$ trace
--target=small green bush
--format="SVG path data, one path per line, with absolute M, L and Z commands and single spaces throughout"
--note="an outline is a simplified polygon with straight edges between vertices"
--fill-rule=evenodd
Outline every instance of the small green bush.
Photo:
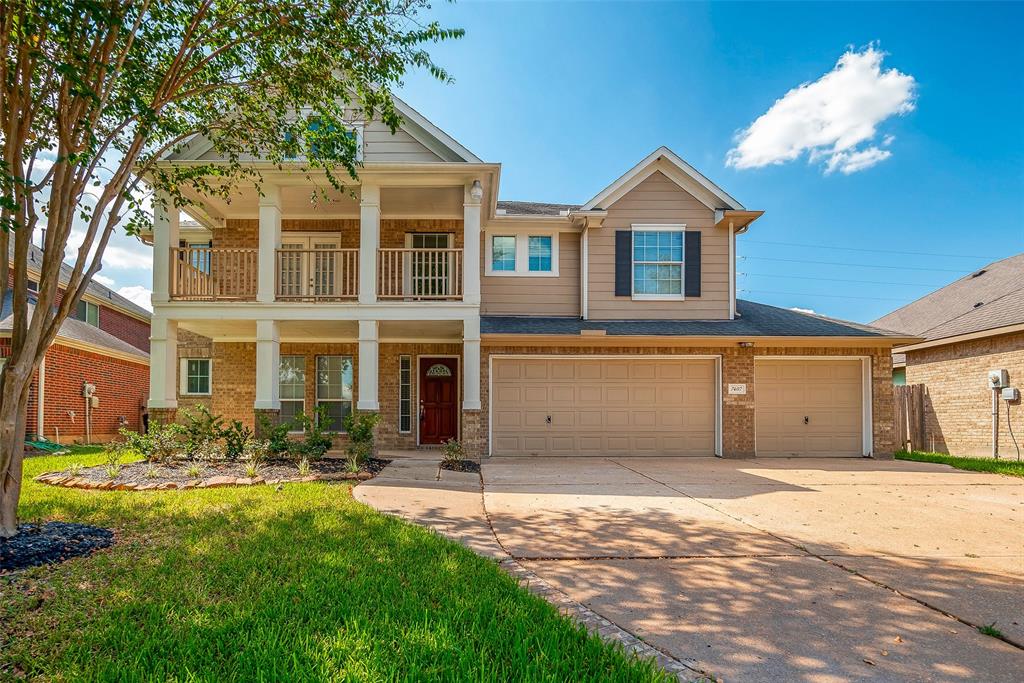
M 279 422 L 275 424 L 268 415 L 264 413 L 259 413 L 257 421 L 257 436 L 261 439 L 265 440 L 269 454 L 274 455 L 280 455 L 289 451 L 290 440 L 288 437 L 288 433 L 294 426 L 292 422 L 287 420 Z
M 250 463 L 261 464 L 265 462 L 270 454 L 270 446 L 268 442 L 254 437 L 250 437 L 244 442 L 241 455 L 242 459 Z
M 379 414 L 374 412 L 362 412 L 358 413 L 351 413 L 345 417 L 343 424 L 345 431 L 348 435 L 349 441 L 346 450 L 349 458 L 360 464 L 372 457 L 374 450 L 374 430 L 380 418 Z
M 294 424 L 302 429 L 304 433 L 304 439 L 299 442 L 291 442 L 287 450 L 293 457 L 300 458 L 304 457 L 310 460 L 317 460 L 323 457 L 332 444 L 332 438 L 326 434 L 331 424 L 331 420 L 327 415 L 326 407 L 318 406 L 311 417 L 302 412 L 296 415 Z
M 246 443 L 253 438 L 253 433 L 251 429 L 238 420 L 232 422 L 230 427 L 222 430 L 221 434 L 224 440 L 225 446 L 225 457 L 229 460 L 233 461 L 238 459 L 243 456 Z
M 185 452 L 188 457 L 195 458 L 198 452 L 206 449 L 209 443 L 222 439 L 225 432 L 223 424 L 224 420 L 222 416 L 212 414 L 204 404 L 198 404 L 195 408 L 182 410 L 185 421 L 183 425 L 185 439 Z
M 442 452 L 443 460 L 447 463 L 453 463 L 465 459 L 465 453 L 463 445 L 456 439 L 450 439 L 445 441 L 442 447 Z

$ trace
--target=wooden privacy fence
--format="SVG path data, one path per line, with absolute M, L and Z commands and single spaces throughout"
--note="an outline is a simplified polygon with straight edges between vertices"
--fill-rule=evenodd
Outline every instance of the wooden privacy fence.
M 913 384 L 913 385 L 893 386 L 894 398 L 894 433 L 897 449 L 925 451 L 925 384 Z

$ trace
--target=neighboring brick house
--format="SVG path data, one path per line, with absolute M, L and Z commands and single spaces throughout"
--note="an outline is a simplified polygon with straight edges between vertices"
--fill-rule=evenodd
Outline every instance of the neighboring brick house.
M 923 337 L 923 342 L 894 348 L 894 378 L 896 383 L 921 384 L 925 387 L 925 446 L 931 450 L 959 455 L 987 456 L 993 453 L 992 425 L 993 391 L 987 384 L 987 373 L 992 370 L 1007 370 L 1010 385 L 1024 392 L 1024 254 L 1019 254 L 986 266 L 875 321 L 873 325 Z M 1017 451 L 1014 441 L 1024 450 L 1024 408 L 1019 401 L 1008 401 L 996 400 L 998 424 L 997 448 L 1002 455 L 1016 457 Z
M 299 160 L 264 171 L 261 191 L 239 186 L 230 197 L 204 196 L 185 188 L 192 223 L 180 223 L 178 207 L 157 203 L 154 230 L 154 307 L 149 407 L 154 419 L 177 419 L 178 409 L 198 404 L 251 425 L 261 413 L 278 420 L 321 406 L 337 426 L 352 411 L 378 411 L 377 445 L 386 451 L 436 446 L 447 439 L 460 438 L 470 455 L 889 456 L 893 452 L 890 348 L 914 337 L 736 299 L 736 241 L 763 212 L 748 210 L 667 148 L 658 149 L 586 203 L 562 205 L 497 200 L 501 165 L 482 161 L 403 102 L 395 102 L 405 123 L 395 132 L 352 111 L 351 126 L 363 159 L 359 180 L 350 190 L 310 204 L 310 179 Z M 210 142 L 197 136 L 160 162 L 180 166 L 217 160 Z
M 115 437 L 122 426 L 137 430 L 143 429 L 149 378 L 149 312 L 97 282 L 91 282 L 72 317 L 63 323 L 54 342 L 47 351 L 31 385 L 26 429 L 29 435 L 39 434 L 53 441 L 68 442 L 105 442 Z M 11 314 L 13 294 L 9 289 L 0 309 L 0 358 L 8 357 L 13 318 Z M 43 252 L 33 245 L 29 255 L 30 301 L 38 279 Z M 83 387 L 86 382 L 95 386 L 96 406 L 88 408 L 88 419 Z M 70 268 L 64 266 L 60 282 L 67 282 Z

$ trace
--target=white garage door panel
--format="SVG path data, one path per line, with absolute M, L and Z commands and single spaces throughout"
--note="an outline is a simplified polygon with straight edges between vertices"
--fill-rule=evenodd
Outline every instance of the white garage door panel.
M 715 361 L 711 359 L 563 358 L 551 359 L 494 358 L 492 365 L 492 452 L 497 455 L 714 455 L 716 422 Z
M 863 408 L 862 362 L 856 359 L 828 360 L 792 360 L 766 359 L 755 362 L 755 422 L 756 454 L 761 457 L 776 456 L 856 457 L 863 454 L 862 412 Z

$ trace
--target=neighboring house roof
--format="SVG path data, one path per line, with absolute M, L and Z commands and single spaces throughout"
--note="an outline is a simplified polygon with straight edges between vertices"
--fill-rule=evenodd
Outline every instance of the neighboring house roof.
M 1024 323 L 1024 252 L 990 264 L 875 321 L 871 324 L 887 329 L 903 331 L 931 341 L 967 334 L 978 333 Z
M 68 318 L 62 323 L 56 339 L 58 343 L 62 341 L 83 346 L 98 353 L 110 352 L 119 356 L 130 356 L 148 362 L 149 354 L 97 327 L 76 319 Z M 13 329 L 13 292 L 8 291 L 0 307 L 0 336 L 8 336 Z M 35 306 L 28 304 L 29 321 L 34 313 Z
M 151 319 L 151 313 L 105 286 L 93 280 L 88 285 L 86 291 L 93 297 L 101 301 L 105 304 L 143 318 L 147 320 Z M 29 263 L 29 269 L 35 272 L 39 272 L 43 261 L 43 250 L 34 245 L 30 245 L 28 257 Z M 62 262 L 59 281 L 61 285 L 66 285 L 74 269 L 66 263 Z M 10 259 L 14 259 L 14 243 L 11 239 L 9 251 Z
M 744 206 L 707 178 L 667 147 L 661 146 L 582 206 L 582 210 L 605 209 L 638 185 L 655 172 L 660 172 L 712 209 L 744 210 Z
M 610 336 L 640 336 L 781 337 L 860 337 L 882 339 L 906 339 L 906 335 L 857 323 L 833 319 L 744 300 L 737 300 L 737 320 L 651 320 L 585 321 L 578 318 L 519 317 L 507 316 L 482 316 L 480 333 L 500 335 L 579 335 L 583 330 L 603 331 Z
M 579 208 L 579 205 L 571 204 L 561 204 L 523 201 L 508 201 L 498 200 L 496 206 L 498 211 L 505 211 L 507 215 L 525 215 L 548 216 L 557 216 L 566 215 L 566 212 L 573 211 Z

